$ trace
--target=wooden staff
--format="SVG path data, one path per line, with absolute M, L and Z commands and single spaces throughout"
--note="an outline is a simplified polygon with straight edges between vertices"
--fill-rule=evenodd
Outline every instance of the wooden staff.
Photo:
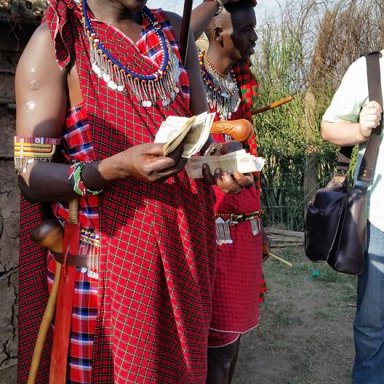
M 39 366 L 40 364 L 42 353 L 47 335 L 54 315 L 57 296 L 60 278 L 61 267 L 60 263 L 56 262 L 56 270 L 53 284 L 40 326 L 37 339 L 35 345 L 33 353 L 31 365 L 28 378 L 27 384 L 35 384 Z
M 293 266 L 293 264 L 282 258 L 270 252 L 269 255 L 273 258 L 290 267 L 291 269 Z
M 273 109 L 289 102 L 293 100 L 293 96 L 289 96 L 287 97 L 286 97 L 259 108 L 253 109 L 251 112 L 252 115 L 255 115 Z
M 56 265 L 54 281 L 39 329 L 35 345 L 30 369 L 27 384 L 35 384 L 43 349 L 50 326 L 55 313 L 57 299 L 60 285 L 62 265 L 56 261 Z M 33 241 L 48 249 L 53 252 L 63 253 L 64 249 L 64 242 L 63 229 L 59 222 L 55 219 L 45 221 L 38 227 L 32 231 L 31 238 Z M 78 209 L 78 199 L 74 199 L 69 203 L 70 219 L 72 222 L 77 219 Z
M 60 263 L 56 262 L 56 270 L 53 283 L 49 297 L 38 332 L 38 336 L 34 348 L 27 384 L 35 384 L 37 375 L 46 338 L 54 315 L 60 277 L 61 267 Z M 62 252 L 63 246 L 63 229 L 59 222 L 55 219 L 45 221 L 31 232 L 31 240 L 54 252 Z
M 184 2 L 184 6 L 182 19 L 181 23 L 180 44 L 180 52 L 182 63 L 185 65 L 187 59 L 188 41 L 190 22 L 192 10 L 193 0 L 185 0 Z

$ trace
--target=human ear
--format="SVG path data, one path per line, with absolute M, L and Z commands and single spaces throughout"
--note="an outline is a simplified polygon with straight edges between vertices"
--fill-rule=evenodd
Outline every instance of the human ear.
M 215 26 L 213 30 L 213 35 L 215 40 L 219 43 L 221 43 L 223 39 L 222 38 L 222 28 L 219 26 Z

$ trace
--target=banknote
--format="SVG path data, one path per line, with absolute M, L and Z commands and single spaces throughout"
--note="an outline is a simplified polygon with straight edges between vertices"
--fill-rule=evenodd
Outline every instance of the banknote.
M 194 156 L 189 159 L 186 165 L 186 170 L 190 178 L 202 178 L 202 168 L 203 164 L 207 163 L 212 174 L 217 168 L 230 173 L 233 173 L 237 171 L 243 173 L 249 173 L 261 171 L 265 163 L 265 159 L 261 157 L 256 157 L 248 153 L 244 150 L 241 150 L 232 152 L 225 155 L 217 156 Z
M 182 157 L 189 158 L 199 152 L 208 139 L 215 114 L 205 112 L 196 116 L 189 117 L 169 116 L 161 125 L 156 135 L 155 140 L 156 143 L 164 143 L 164 154 L 165 156 L 171 153 L 182 143 L 184 145 Z

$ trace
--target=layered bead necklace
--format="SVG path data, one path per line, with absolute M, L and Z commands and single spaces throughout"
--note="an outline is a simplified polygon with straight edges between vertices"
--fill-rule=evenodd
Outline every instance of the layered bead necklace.
M 201 74 L 207 90 L 207 96 L 209 107 L 216 110 L 221 119 L 227 120 L 231 118 L 232 113 L 237 111 L 241 101 L 234 71 L 232 70 L 226 75 L 221 73 L 217 70 L 209 59 L 203 50 L 199 55 Z
M 142 16 L 146 18 L 155 32 L 159 40 L 162 53 L 162 61 L 159 67 L 154 73 L 146 75 L 135 72 L 127 66 L 123 64 L 109 52 L 97 36 L 87 12 L 88 7 L 86 0 L 82 0 L 78 2 L 81 11 L 82 17 L 81 21 L 83 25 L 85 34 L 88 38 L 90 45 L 90 60 L 93 72 L 101 79 L 105 82 L 108 87 L 119 92 L 131 92 L 136 97 L 143 107 L 150 107 L 161 101 L 162 105 L 166 107 L 173 101 L 180 90 L 177 85 L 181 71 L 180 72 L 179 62 L 170 44 L 157 21 L 146 6 L 141 12 Z

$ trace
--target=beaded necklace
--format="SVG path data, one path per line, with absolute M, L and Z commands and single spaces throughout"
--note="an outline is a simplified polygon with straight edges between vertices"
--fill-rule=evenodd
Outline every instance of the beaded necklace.
M 235 74 L 232 69 L 227 75 L 220 73 L 209 59 L 203 50 L 199 55 L 200 66 L 201 74 L 207 90 L 207 100 L 210 108 L 216 110 L 221 119 L 227 120 L 231 118 L 232 113 L 236 112 L 240 104 L 240 96 Z
M 128 89 L 139 101 L 143 107 L 150 107 L 161 101 L 162 105 L 166 107 L 173 101 L 180 90 L 177 85 L 180 74 L 179 62 L 169 42 L 163 32 L 158 22 L 146 6 L 141 12 L 142 16 L 147 19 L 158 38 L 160 43 L 162 54 L 162 61 L 158 69 L 153 73 L 148 75 L 135 72 L 115 58 L 99 39 L 93 27 L 87 11 L 87 0 L 82 0 L 78 2 L 82 16 L 81 21 L 84 28 L 84 32 L 88 39 L 90 44 L 90 60 L 93 72 L 106 83 L 109 88 L 121 92 L 127 92 Z

